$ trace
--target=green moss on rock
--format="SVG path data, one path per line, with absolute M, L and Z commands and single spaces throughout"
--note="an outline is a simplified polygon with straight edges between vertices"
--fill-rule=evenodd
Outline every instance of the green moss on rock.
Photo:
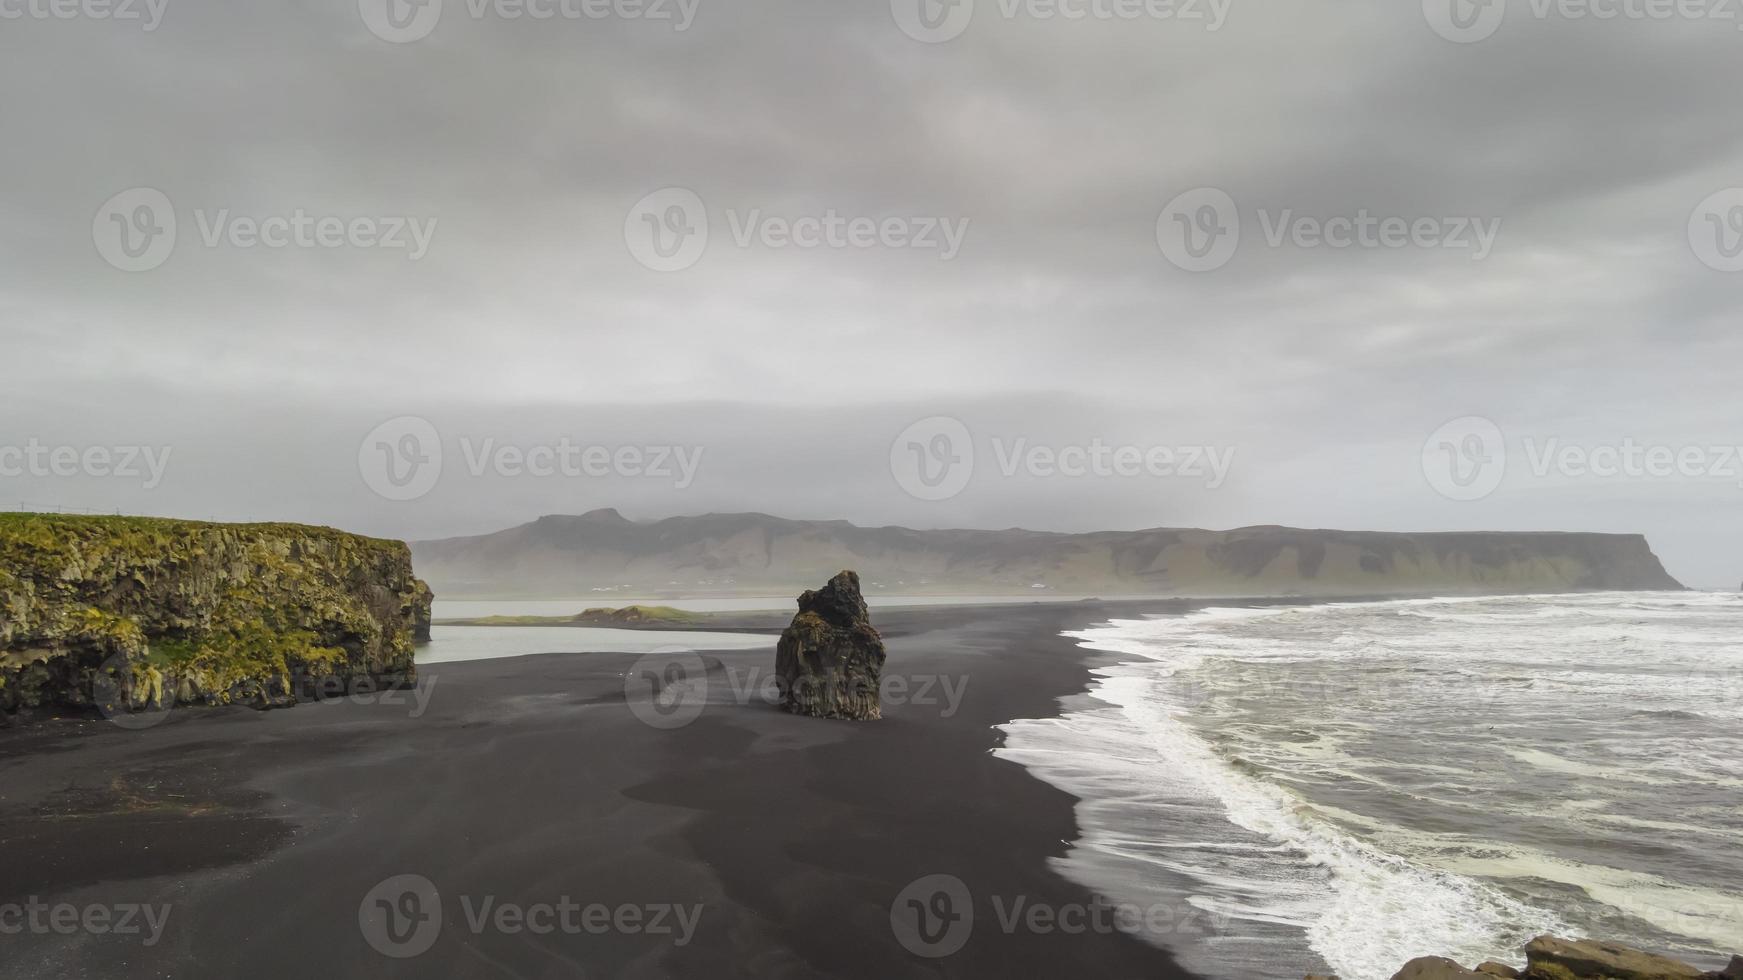
M 22 710 L 57 707 L 131 711 L 183 703 L 247 703 L 264 708 L 294 703 L 312 681 L 335 676 L 398 684 L 415 680 L 414 645 L 429 636 L 431 591 L 413 575 L 409 549 L 401 542 L 368 538 L 327 528 L 287 524 L 230 525 L 165 519 L 0 513 L 0 719 Z

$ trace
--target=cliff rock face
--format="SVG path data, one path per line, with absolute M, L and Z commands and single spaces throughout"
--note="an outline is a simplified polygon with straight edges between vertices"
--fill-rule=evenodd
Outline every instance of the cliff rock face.
M 777 675 L 783 709 L 793 713 L 831 719 L 874 720 L 881 718 L 879 687 L 886 654 L 880 635 L 870 622 L 868 608 L 861 594 L 859 577 L 852 571 L 841 571 L 820 590 L 808 590 L 798 598 L 799 612 L 782 635 L 777 648 Z
M 432 593 L 412 572 L 410 552 L 403 543 L 360 537 L 331 529 L 287 524 L 231 525 L 143 518 L 0 514 L 0 724 L 19 711 L 96 708 L 111 716 L 184 704 L 247 704 L 262 708 L 288 705 L 323 690 L 336 693 L 356 684 L 399 685 L 415 681 L 414 642 L 428 639 Z

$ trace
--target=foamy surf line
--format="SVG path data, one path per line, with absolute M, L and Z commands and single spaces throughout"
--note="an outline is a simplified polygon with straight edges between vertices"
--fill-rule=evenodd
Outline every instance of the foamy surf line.
M 1677 934 L 1704 940 L 1728 931 L 1704 905 L 1700 917 L 1669 915 L 1650 903 L 1669 891 L 1663 877 L 1619 871 L 1610 880 L 1642 882 L 1635 894 L 1586 886 L 1594 877 L 1559 876 L 1546 887 L 1520 885 L 1472 854 L 1530 856 L 1532 848 L 1511 841 L 1479 839 L 1480 822 L 1466 835 L 1426 834 L 1409 829 L 1407 805 L 1381 819 L 1328 805 L 1326 786 L 1372 784 L 1411 806 L 1423 803 L 1407 779 L 1458 780 L 1471 766 L 1437 767 L 1423 758 L 1368 758 L 1375 737 L 1359 719 L 1299 709 L 1305 664 L 1335 701 L 1352 681 L 1369 681 L 1379 669 L 1425 671 L 1437 682 L 1529 695 L 1534 685 L 1498 671 L 1483 657 L 1460 659 L 1481 631 L 1516 632 L 1529 620 L 1554 630 L 1567 614 L 1609 616 L 1604 600 L 1585 595 L 1494 600 L 1468 597 L 1260 608 L 1212 608 L 1169 618 L 1122 620 L 1067 634 L 1088 649 L 1120 656 L 1120 663 L 1098 668 L 1089 695 L 1072 700 L 1062 718 L 1011 722 L 1002 754 L 1077 797 L 1082 836 L 1059 870 L 1117 901 L 1146 903 L 1168 896 L 1217 912 L 1215 934 L 1144 936 L 1173 950 L 1187 968 L 1211 977 L 1297 976 L 1332 971 L 1350 980 L 1384 980 L 1413 955 L 1515 961 L 1523 942 L 1542 932 L 1582 935 L 1597 906 L 1627 918 L 1649 937 L 1667 922 L 1699 922 Z M 1295 727 L 1256 725 L 1239 710 L 1221 708 L 1266 675 L 1293 679 L 1268 692 Z M 1635 595 L 1619 618 L 1632 625 L 1654 617 Z M 1589 779 L 1596 767 L 1570 762 L 1568 778 Z M 1717 892 L 1677 887 L 1683 893 L 1712 897 Z

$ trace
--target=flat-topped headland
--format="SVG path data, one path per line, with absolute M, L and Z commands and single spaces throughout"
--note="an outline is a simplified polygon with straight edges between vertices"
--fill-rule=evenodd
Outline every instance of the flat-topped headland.
M 415 576 L 406 544 L 298 524 L 225 524 L 152 518 L 0 513 L 0 725 L 17 716 L 85 711 L 118 716 L 190 704 L 280 707 L 329 689 L 344 690 L 358 683 L 389 685 L 415 681 L 414 644 L 429 637 L 432 592 Z

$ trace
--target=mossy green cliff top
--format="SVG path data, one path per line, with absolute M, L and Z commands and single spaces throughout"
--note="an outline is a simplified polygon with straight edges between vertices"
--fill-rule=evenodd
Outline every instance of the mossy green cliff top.
M 21 709 L 97 709 L 113 714 L 192 703 L 245 703 L 265 708 L 293 703 L 312 684 L 328 678 L 405 682 L 415 678 L 414 643 L 428 638 L 431 592 L 413 574 L 409 549 L 401 542 L 367 538 L 327 528 L 287 524 L 232 525 L 150 518 L 70 516 L 0 513 L 0 723 Z

